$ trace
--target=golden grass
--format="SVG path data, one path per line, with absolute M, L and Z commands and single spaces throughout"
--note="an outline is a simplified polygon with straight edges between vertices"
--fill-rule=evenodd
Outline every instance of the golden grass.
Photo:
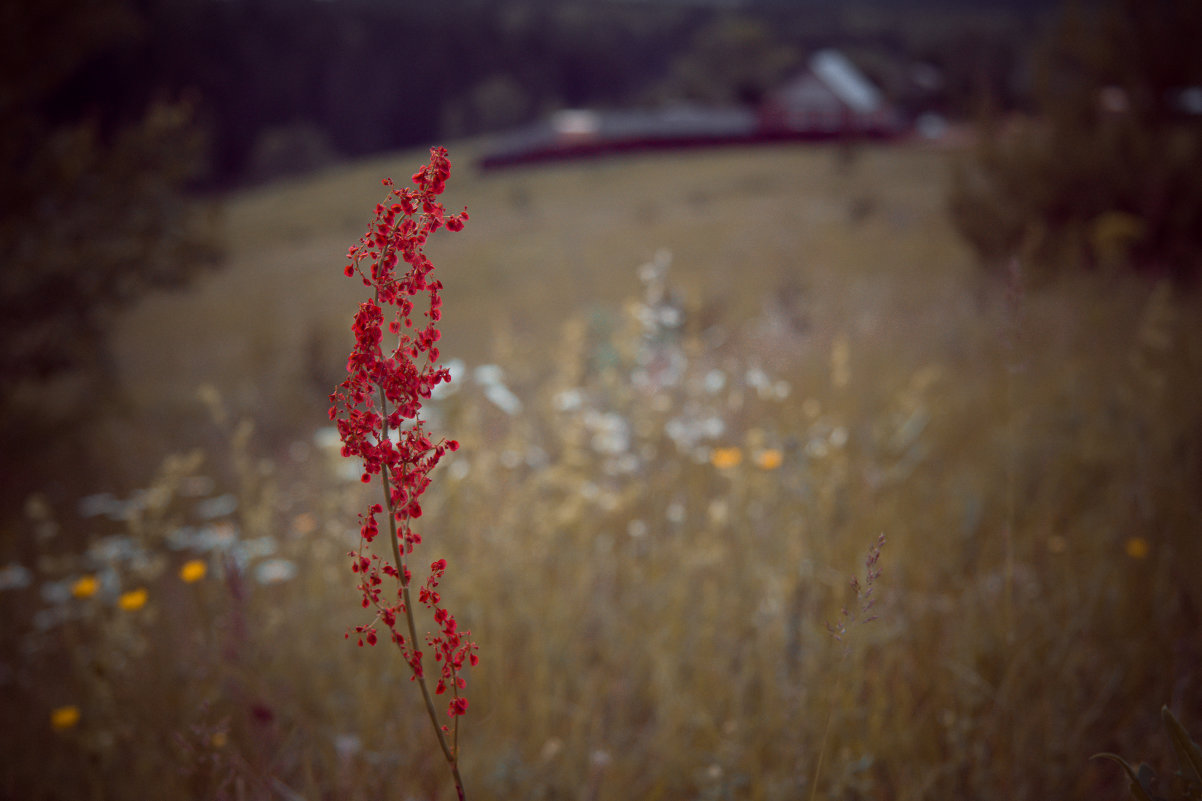
M 1007 305 L 1003 288 L 982 283 L 942 217 L 943 152 L 869 148 L 848 165 L 835 150 L 784 147 L 600 161 L 478 176 L 456 148 L 447 206 L 469 205 L 469 228 L 429 247 L 445 283 L 444 354 L 499 365 L 524 409 L 508 415 L 472 377 L 431 412 L 464 446 L 436 471 L 423 522 L 422 559 L 448 558 L 443 598 L 481 645 L 481 665 L 470 672 L 462 764 L 470 798 L 579 799 L 1091 799 L 1121 795 L 1122 776 L 1087 757 L 1102 750 L 1149 758 L 1162 702 L 1196 727 L 1202 710 L 1199 565 L 1202 485 L 1202 318 L 1197 297 L 1127 279 L 1067 279 Z M 139 797 L 152 785 L 160 798 L 451 798 L 451 788 L 400 658 L 386 646 L 360 650 L 341 635 L 361 618 L 346 553 L 372 489 L 340 478 L 337 455 L 312 439 L 328 388 L 337 378 L 359 289 L 340 275 L 341 257 L 368 218 L 381 176 L 408 177 L 423 154 L 405 154 L 230 198 L 231 265 L 191 294 L 151 299 L 122 323 L 119 354 L 133 404 L 155 425 L 184 427 L 177 440 L 140 441 L 143 458 L 195 433 L 197 383 L 211 384 L 227 415 L 203 453 L 167 463 L 132 519 L 107 523 L 31 503 L 29 530 L 55 525 L 119 534 L 137 547 L 81 557 L 47 541 L 31 587 L 0 594 L 13 633 L 2 655 L 19 696 L 4 714 L 2 793 L 16 797 Z M 825 627 L 856 601 L 848 586 L 881 531 L 887 535 L 874 620 L 835 642 Z M 672 252 L 667 282 L 683 325 L 646 327 L 655 303 L 635 274 L 662 247 Z M 185 526 L 227 539 L 208 551 L 167 547 Z M 287 559 L 296 576 L 276 583 L 255 580 L 268 559 Z M 238 505 L 208 519 L 198 504 L 226 492 Z M 206 558 L 205 577 L 185 583 L 181 566 Z M 139 608 L 120 609 L 121 593 L 147 587 Z M 60 581 L 69 597 L 46 601 L 36 588 Z M 98 590 L 70 598 L 80 577 L 96 575 Z
M 731 320 L 755 315 L 767 294 L 804 281 L 825 299 L 813 308 L 820 324 L 846 324 L 862 293 L 886 293 L 871 286 L 882 273 L 893 277 L 886 314 L 903 314 L 924 302 L 918 290 L 951 292 L 944 278 L 962 279 L 968 268 L 964 252 L 952 241 L 941 218 L 939 188 L 946 157 L 934 152 L 867 151 L 850 170 L 841 169 L 834 150 L 786 148 L 643 157 L 481 175 L 473 172 L 471 148 L 460 154 L 446 200 L 449 209 L 467 205 L 474 219 L 463 233 L 431 243 L 431 255 L 444 271 L 446 315 L 461 324 L 445 326 L 443 351 L 476 362 L 493 357 L 497 330 L 507 330 L 524 349 L 555 338 L 564 322 L 583 307 L 614 305 L 628 295 L 630 272 L 662 246 L 674 250 L 674 279 L 694 297 L 722 298 Z M 343 338 L 360 289 L 335 277 L 340 260 L 362 231 L 384 175 L 406 178 L 422 155 L 410 153 L 235 196 L 226 209 L 230 254 L 228 267 L 186 295 L 153 297 L 122 321 L 118 341 L 120 366 L 134 396 L 148 407 L 187 402 L 201 381 L 212 382 L 242 410 L 287 403 L 310 348 Z M 857 202 L 875 210 L 864 222 L 853 222 Z

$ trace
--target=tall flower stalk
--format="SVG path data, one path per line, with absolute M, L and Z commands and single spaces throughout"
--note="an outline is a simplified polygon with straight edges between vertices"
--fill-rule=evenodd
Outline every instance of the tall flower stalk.
M 390 178 L 382 182 L 389 190 L 365 235 L 349 249 L 345 276 L 359 276 L 372 295 L 360 305 L 352 326 L 356 342 L 346 364 L 347 377 L 330 396 L 330 419 L 335 421 L 342 441 L 342 456 L 361 459 L 365 484 L 379 478 L 383 499 L 360 515 L 360 545 L 350 553 L 364 608 L 375 613 L 369 622 L 353 627 L 360 646 L 378 643 L 378 626 L 383 626 L 407 663 L 453 777 L 459 799 L 466 799 L 459 768 L 458 723 L 468 708 L 464 670 L 478 663 L 477 646 L 443 604 L 438 588 L 448 566 L 445 559 L 434 560 L 417 588 L 417 603 L 429 611 L 436 629 L 419 640 L 413 600 L 413 551 L 423 540 L 412 524 L 422 513 L 420 498 L 430 484 L 430 473 L 446 452 L 459 449 L 456 440 L 431 440 L 421 416 L 422 405 L 437 385 L 452 379 L 448 369 L 438 366 L 442 283 L 432 277 L 434 266 L 423 252 L 428 237 L 441 228 L 459 232 L 468 218 L 467 211 L 449 215 L 439 200 L 452 169 L 445 148 L 432 148 L 429 162 L 412 176 L 413 187 L 395 188 Z M 430 691 L 423 646 L 431 650 L 439 675 Z M 372 544 L 381 534 L 382 515 L 389 552 L 382 556 L 372 551 Z M 445 723 L 436 706 L 434 696 L 447 696 Z M 425 307 L 415 322 L 415 313 L 424 295 Z M 384 330 L 386 316 L 389 341 L 386 350 Z

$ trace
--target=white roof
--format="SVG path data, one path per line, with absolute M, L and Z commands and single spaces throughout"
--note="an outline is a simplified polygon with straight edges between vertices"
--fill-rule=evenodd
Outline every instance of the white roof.
M 815 53 L 810 60 L 810 69 L 833 92 L 844 102 L 856 112 L 867 113 L 874 111 L 880 107 L 882 100 L 880 92 L 869 82 L 843 54 L 835 50 L 825 49 Z
M 601 118 L 597 112 L 591 110 L 577 109 L 566 109 L 554 113 L 551 118 L 551 125 L 556 134 L 577 136 L 588 135 L 595 135 L 600 130 Z

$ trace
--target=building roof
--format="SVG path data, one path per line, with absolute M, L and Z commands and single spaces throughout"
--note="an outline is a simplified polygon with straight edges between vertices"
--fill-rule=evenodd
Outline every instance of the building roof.
M 810 58 L 809 71 L 786 85 L 780 93 L 786 100 L 820 102 L 822 93 L 814 84 L 814 78 L 842 104 L 860 114 L 870 114 L 881 108 L 883 101 L 880 91 L 840 52 L 827 49 L 816 53 Z
M 489 161 L 500 162 L 519 159 L 525 154 L 548 151 L 580 149 L 604 149 L 619 145 L 631 146 L 640 143 L 647 145 L 716 142 L 752 137 L 756 133 L 757 120 L 753 110 L 738 108 L 711 108 L 683 105 L 653 110 L 601 111 L 575 109 L 556 112 L 548 119 L 493 137 Z
M 881 93 L 843 54 L 835 50 L 825 49 L 817 52 L 811 57 L 809 64 L 810 69 L 836 96 L 853 110 L 860 113 L 870 113 L 880 108 L 882 101 Z

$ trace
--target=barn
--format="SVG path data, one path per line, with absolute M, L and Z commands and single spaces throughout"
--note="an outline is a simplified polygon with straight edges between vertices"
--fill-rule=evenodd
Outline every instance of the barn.
M 897 115 L 874 85 L 839 51 L 827 49 L 816 52 L 809 60 L 806 69 L 767 96 L 760 108 L 760 130 L 765 135 L 805 135 L 834 137 L 848 135 L 887 134 L 895 131 L 898 123 Z
M 716 108 L 677 104 L 658 109 L 598 111 L 583 109 L 563 110 L 538 123 L 494 137 L 480 163 L 484 169 L 556 160 L 589 157 L 626 152 L 765 143 L 793 140 L 887 138 L 901 133 L 899 117 L 880 92 L 844 55 L 832 49 L 815 52 L 804 71 L 767 95 L 759 108 L 739 107 Z

